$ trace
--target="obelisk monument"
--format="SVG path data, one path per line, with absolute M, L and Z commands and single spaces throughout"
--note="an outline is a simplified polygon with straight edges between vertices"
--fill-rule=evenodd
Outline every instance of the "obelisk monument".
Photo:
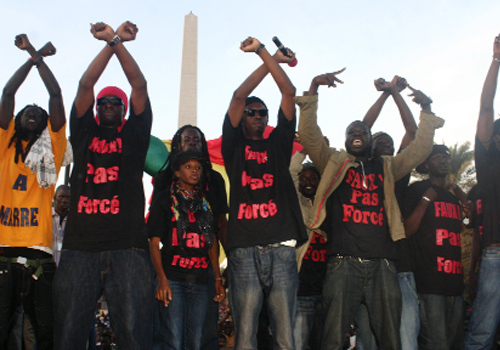
M 197 125 L 197 31 L 197 16 L 192 13 L 185 16 L 182 56 L 181 78 L 180 89 L 178 126 L 179 127 L 188 124 Z

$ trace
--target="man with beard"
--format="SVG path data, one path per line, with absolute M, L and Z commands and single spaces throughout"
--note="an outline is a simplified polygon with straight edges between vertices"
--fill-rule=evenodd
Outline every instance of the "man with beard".
M 326 318 L 321 349 L 341 349 L 346 335 L 355 318 L 359 305 L 364 301 L 370 316 L 370 323 L 380 347 L 386 349 L 401 349 L 400 338 L 401 297 L 394 264 L 397 254 L 395 241 L 405 237 L 400 211 L 394 194 L 394 183 L 423 161 L 432 148 L 434 130 L 442 126 L 445 121 L 433 115 L 430 109 L 430 99 L 418 91 L 414 100 L 422 106 L 421 122 L 414 141 L 398 155 L 371 158 L 371 129 L 361 121 L 354 121 L 346 129 L 345 151 L 338 151 L 324 144 L 321 131 L 317 123 L 317 90 L 320 85 L 332 86 L 341 81 L 336 77 L 342 70 L 317 76 L 313 79 L 307 96 L 295 98 L 301 109 L 299 128 L 301 141 L 312 160 L 323 175 L 315 197 L 322 199 L 315 201 L 310 226 L 316 228 L 322 225 L 328 235 L 328 266 L 323 291 Z

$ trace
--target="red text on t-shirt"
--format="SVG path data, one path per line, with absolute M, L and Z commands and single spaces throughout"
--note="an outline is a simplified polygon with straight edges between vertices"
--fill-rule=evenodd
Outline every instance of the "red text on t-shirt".
M 258 164 L 262 164 L 267 162 L 268 159 L 267 154 L 267 150 L 263 152 L 261 152 L 253 151 L 250 146 L 246 146 L 245 149 L 245 160 L 253 160 L 257 161 Z

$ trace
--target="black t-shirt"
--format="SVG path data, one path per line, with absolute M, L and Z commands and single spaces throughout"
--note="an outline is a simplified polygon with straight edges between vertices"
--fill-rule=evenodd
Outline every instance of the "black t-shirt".
M 397 260 L 397 253 L 396 246 L 390 235 L 384 205 L 384 181 L 383 162 L 382 158 L 378 157 L 364 162 L 357 167 L 349 168 L 342 182 L 329 198 L 327 202 L 327 218 L 322 226 L 328 235 L 328 256 L 337 255 L 361 257 L 366 259 L 375 258 L 385 258 L 393 260 Z
M 187 228 L 188 232 L 184 232 L 182 236 L 182 243 L 178 241 L 177 228 L 177 223 L 173 214 L 172 202 L 170 191 L 163 191 L 159 193 L 152 206 L 148 222 L 148 233 L 149 237 L 160 237 L 163 245 L 161 250 L 162 256 L 162 265 L 167 278 L 175 281 L 182 282 L 202 284 L 207 284 L 208 280 L 208 270 L 211 266 L 208 251 L 209 248 L 204 236 L 199 231 L 196 221 L 200 213 L 189 213 L 190 221 Z
M 409 188 L 406 198 L 406 204 L 403 217 L 409 217 L 420 201 L 424 192 L 432 186 L 437 193 L 437 199 L 427 207 L 418 230 L 410 239 L 414 260 L 415 268 L 414 273 L 418 292 L 424 294 L 433 294 L 449 296 L 457 296 L 462 295 L 464 287 L 461 257 L 461 208 L 458 198 L 442 187 L 434 185 L 428 180 L 413 183 Z
M 327 242 L 324 237 L 315 232 L 314 232 L 309 246 L 303 258 L 299 274 L 299 283 L 298 296 L 305 296 L 322 295 L 322 289 L 327 267 Z
M 227 197 L 225 183 L 224 179 L 220 173 L 212 169 L 210 173 L 210 181 L 204 185 L 205 187 L 203 190 L 210 204 L 211 208 L 213 212 L 214 218 L 218 218 L 220 215 L 224 215 L 228 213 L 229 209 L 227 203 Z
M 133 105 L 130 105 L 130 116 L 122 128 L 100 128 L 94 119 L 92 105 L 81 118 L 77 118 L 75 108 L 72 109 L 70 123 L 71 139 L 74 155 L 74 166 L 71 178 L 71 202 L 63 247 L 65 249 L 92 251 L 135 248 L 148 249 L 147 233 L 144 218 L 144 207 L 145 203 L 142 180 L 144 165 L 149 143 L 152 120 L 151 106 L 148 99 L 145 109 L 141 115 L 135 116 Z
M 411 256 L 409 240 L 405 238 L 400 240 L 396 241 L 396 245 L 398 250 L 398 259 L 395 263 L 397 271 L 400 272 L 406 272 L 413 271 L 413 266 Z M 395 187 L 395 192 L 399 207 L 402 210 L 404 206 L 404 200 L 408 186 L 409 181 L 412 173 L 408 173 L 407 175 L 396 182 Z
M 483 220 L 483 231 L 481 245 L 484 248 L 494 243 L 500 243 L 500 157 L 500 153 L 495 146 L 494 142 L 491 143 L 487 151 L 480 140 L 476 137 L 475 152 L 475 161 L 478 183 L 480 186 L 480 198 L 482 198 Z
M 237 128 L 233 128 L 228 115 L 226 114 L 223 128 L 222 151 L 227 173 L 231 183 L 230 200 L 230 214 L 228 226 L 227 243 L 227 249 L 247 247 L 277 243 L 291 239 L 297 240 L 298 245 L 302 244 L 307 238 L 296 193 L 289 169 L 295 131 L 296 120 L 287 121 L 281 109 L 278 116 L 278 124 L 267 139 L 259 140 L 251 140 L 244 137 L 241 123 Z
M 478 183 L 472 187 L 467 196 L 467 199 L 472 201 L 474 204 L 474 210 L 470 219 L 469 223 L 466 227 L 473 228 L 479 232 L 480 238 L 481 243 L 483 239 L 484 228 L 483 225 L 483 207 L 482 200 L 480 197 L 480 187 Z

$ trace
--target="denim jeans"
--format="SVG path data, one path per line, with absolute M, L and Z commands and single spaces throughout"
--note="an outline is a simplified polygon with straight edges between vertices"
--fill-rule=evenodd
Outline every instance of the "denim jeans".
M 321 345 L 321 341 L 323 329 L 323 312 L 322 295 L 315 295 L 313 296 L 297 296 L 297 308 L 294 332 L 295 342 L 297 350 L 305 350 L 309 348 L 314 349 L 319 349 Z
M 149 255 L 146 251 L 138 249 L 124 249 L 95 252 L 68 250 L 62 250 L 60 263 L 57 269 L 53 285 L 55 312 L 55 349 L 62 350 L 72 349 L 77 350 L 84 349 L 88 339 L 90 330 L 95 322 L 95 310 L 98 299 L 104 292 L 108 305 L 111 323 L 115 336 L 115 341 L 120 349 L 149 350 L 152 346 L 154 292 L 153 285 L 153 269 Z
M 401 272 L 397 274 L 402 297 L 402 310 L 400 331 L 402 350 L 418 350 L 418 335 L 420 330 L 419 315 L 419 302 L 413 272 Z M 357 350 L 374 350 L 378 349 L 375 338 L 369 324 L 369 317 L 366 307 L 363 303 L 358 311 L 356 319 L 357 332 L 356 343 Z
M 198 284 L 169 280 L 170 287 L 172 292 L 172 299 L 166 308 L 163 303 L 157 302 L 160 309 L 160 328 L 163 335 L 163 350 L 180 350 L 184 349 L 195 350 L 199 350 L 201 347 L 202 332 L 207 311 L 207 304 L 208 284 Z
M 43 272 L 36 280 L 32 276 L 38 268 L 8 261 L 10 262 L 0 262 L 0 349 L 4 349 L 8 333 L 9 324 L 13 321 L 14 314 L 18 305 L 23 305 L 25 314 L 30 320 L 34 328 L 35 335 L 39 350 L 49 349 L 53 349 L 53 327 L 54 319 L 52 299 L 52 283 L 56 266 L 54 262 L 42 264 Z
M 385 259 L 361 260 L 353 258 L 345 258 L 331 257 L 328 261 L 327 273 L 323 289 L 323 299 L 325 311 L 325 322 L 322 346 L 322 350 L 337 349 L 342 349 L 346 335 L 350 331 L 350 326 L 354 321 L 361 303 L 366 304 L 370 322 L 370 326 L 374 333 L 380 348 L 397 350 L 401 349 L 400 334 L 399 335 L 401 316 L 401 294 L 397 279 L 394 263 Z
M 372 331 L 370 326 L 370 322 L 367 308 L 365 304 L 360 304 L 356 317 L 355 323 L 357 331 L 356 336 L 356 350 L 378 350 L 378 348 L 375 337 Z
M 420 312 L 419 314 L 421 326 L 420 332 L 418 340 L 419 344 L 419 349 L 426 350 L 440 350 L 461 349 L 463 344 L 465 307 L 464 301 L 462 296 L 446 296 L 430 294 L 419 294 L 420 303 L 419 306 Z
M 413 272 L 401 272 L 397 274 L 402 296 L 402 309 L 400 333 L 401 336 L 402 350 L 418 350 L 418 341 L 417 341 L 420 330 L 419 311 L 419 301 Z
M 203 328 L 202 334 L 201 347 L 202 350 L 219 350 L 219 337 L 217 333 L 219 314 L 219 303 L 214 301 L 213 299 L 216 294 L 215 285 L 215 275 L 213 270 L 210 265 L 208 270 L 209 274 L 208 281 L 207 306 L 207 313 Z
M 500 320 L 500 247 L 488 247 L 483 250 L 480 265 L 477 292 L 476 298 L 473 303 L 472 312 L 465 341 L 465 345 L 464 349 L 468 350 L 479 349 L 488 349 L 492 346 L 497 326 Z
M 235 350 L 257 349 L 257 339 L 256 339 L 258 319 L 265 293 L 275 348 L 283 349 L 295 349 L 293 334 L 298 283 L 298 276 L 295 251 L 293 247 L 271 245 L 262 247 L 258 246 L 246 248 L 237 248 L 230 251 L 228 269 L 229 267 L 229 298 L 235 331 Z

